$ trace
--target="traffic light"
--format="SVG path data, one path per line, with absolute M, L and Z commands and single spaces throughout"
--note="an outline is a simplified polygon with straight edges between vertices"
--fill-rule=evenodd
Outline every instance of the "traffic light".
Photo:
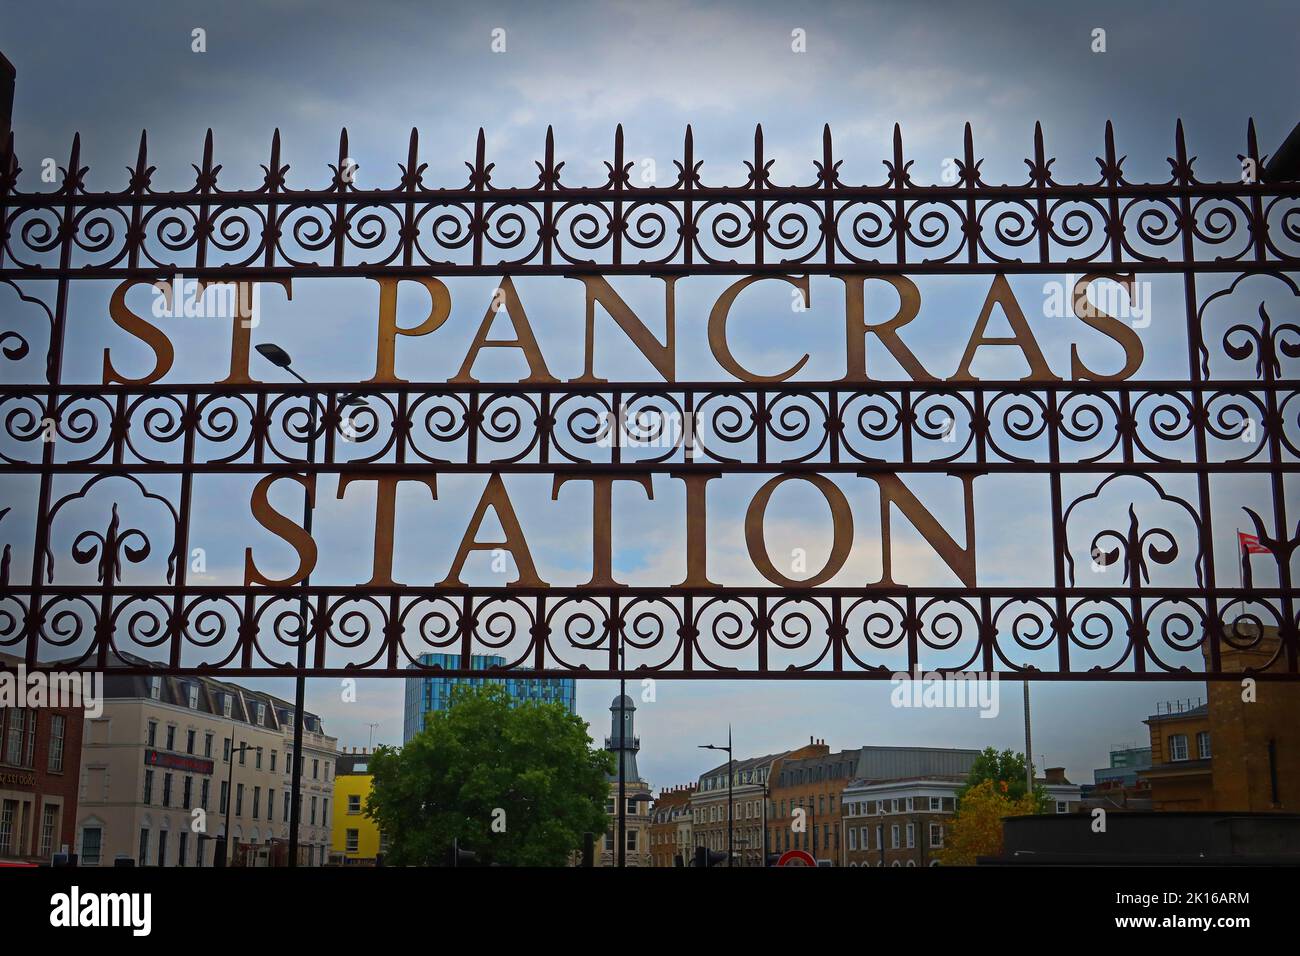
M 695 867 L 702 868 L 713 867 L 718 865 L 727 859 L 727 854 L 720 851 L 712 851 L 703 846 L 697 846 L 694 864 Z

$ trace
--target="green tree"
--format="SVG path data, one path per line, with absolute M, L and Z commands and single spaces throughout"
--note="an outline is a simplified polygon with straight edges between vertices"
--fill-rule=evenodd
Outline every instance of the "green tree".
M 966 788 L 956 815 L 946 829 L 943 847 L 937 853 L 938 860 L 945 865 L 975 865 L 981 856 L 1000 856 L 1003 848 L 1004 818 L 1038 813 L 1035 800 L 1024 796 L 1012 800 L 1007 782 L 985 779 Z
M 991 781 L 1000 785 L 997 789 L 1013 803 L 1019 803 L 1026 794 L 1026 761 L 1023 753 L 1014 753 L 1009 749 L 999 752 L 989 746 L 977 756 L 969 773 L 967 781 L 957 795 L 960 802 L 972 788 L 985 781 Z M 1047 812 L 1048 796 L 1043 786 L 1035 783 L 1031 805 L 1035 813 Z
M 530 702 L 513 703 L 502 686 L 493 684 L 476 687 L 461 684 L 453 689 L 451 707 L 428 716 L 425 729 L 400 749 L 380 747 L 369 764 L 375 780 L 365 810 L 390 841 L 386 861 L 394 865 L 443 865 L 454 842 L 478 853 L 480 863 L 521 866 L 563 865 L 588 831 L 602 836 L 609 824 L 605 806 L 609 793 L 607 774 L 613 771 L 613 755 L 591 747 L 586 724 L 561 705 Z

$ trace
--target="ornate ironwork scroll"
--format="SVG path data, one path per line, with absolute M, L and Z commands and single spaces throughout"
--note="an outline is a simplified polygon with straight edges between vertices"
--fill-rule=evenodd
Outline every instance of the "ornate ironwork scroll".
M 327 186 L 290 190 L 277 132 L 260 186 L 224 189 L 210 132 L 189 191 L 155 191 L 145 138 L 122 191 L 87 192 L 78 139 L 54 191 L 22 193 L 12 137 L 0 161 L 0 280 L 40 330 L 0 327 L 0 366 L 24 360 L 48 334 L 43 384 L 0 384 L 0 450 L 7 507 L 0 508 L 0 648 L 39 668 L 158 661 L 170 672 L 296 675 L 300 642 L 307 641 L 308 675 L 407 676 L 421 653 L 501 654 L 518 675 L 811 679 L 889 677 L 898 671 L 977 670 L 1038 679 L 1300 678 L 1292 562 L 1300 537 L 1295 491 L 1300 453 L 1300 403 L 1297 399 L 1300 191 L 1296 183 L 1204 182 L 1195 177 L 1180 123 L 1167 182 L 1129 182 L 1109 125 L 1095 183 L 1057 183 L 1038 129 L 1024 184 L 985 183 L 969 126 L 953 184 L 917 184 L 897 127 L 882 184 L 846 184 L 828 129 L 807 185 L 778 185 L 759 129 L 743 183 L 709 186 L 689 130 L 669 185 L 637 182 L 619 130 L 603 184 L 568 186 L 549 133 L 535 184 L 497 185 L 481 134 L 463 186 L 428 186 L 416 133 L 391 189 L 360 189 L 350 174 L 346 131 Z M 544 276 L 998 276 L 1073 273 L 1181 277 L 1186 327 L 1186 374 L 1172 379 L 817 381 L 219 384 L 68 384 L 63 378 L 65 343 L 78 331 L 68 292 L 80 280 L 276 281 L 320 277 Z M 1033 475 L 1049 484 L 1050 585 L 918 587 L 888 579 L 855 588 L 812 586 L 725 587 L 689 580 L 676 587 L 395 585 L 206 585 L 187 570 L 195 476 L 243 473 L 256 476 L 487 474 L 662 476 L 678 481 L 718 474 L 887 477 Z M 1235 509 L 1276 568 L 1276 583 L 1247 588 L 1215 558 L 1214 541 L 1230 533 L 1212 499 L 1224 480 L 1250 480 L 1266 506 Z M 688 421 L 691 434 L 669 443 L 610 440 L 610 421 L 652 437 Z M 1243 292 L 1246 279 L 1268 280 L 1291 308 L 1281 315 Z M 1091 508 L 1122 481 L 1134 489 L 1119 507 Z M 34 532 L 30 548 L 3 536 L 23 518 Z M 1252 124 L 1242 163 L 1261 165 Z M 1181 584 L 1160 583 L 1163 569 L 1181 567 Z M 1208 294 L 1197 290 L 1201 275 L 1222 278 Z

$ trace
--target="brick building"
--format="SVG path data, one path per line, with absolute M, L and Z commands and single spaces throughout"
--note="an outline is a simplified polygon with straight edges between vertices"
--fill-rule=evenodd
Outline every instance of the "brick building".
M 691 784 L 663 790 L 653 804 L 649 829 L 650 851 L 650 865 L 656 867 L 669 867 L 690 865 L 692 853 L 690 797 L 695 791 L 695 785 Z
M 85 711 L 80 707 L 30 707 L 0 706 L 0 860 L 49 863 L 53 854 L 65 851 L 74 852 Z M 0 654 L 0 667 L 15 669 L 21 660 Z
M 1300 695 L 1290 683 L 1260 680 L 1244 686 L 1242 681 L 1209 681 L 1204 703 L 1164 706 L 1145 721 L 1151 734 L 1152 766 L 1138 775 L 1149 786 L 1154 810 L 1209 810 L 1227 812 L 1300 812 Z M 1284 668 L 1287 657 L 1276 628 L 1266 627 L 1254 634 L 1250 625 L 1239 621 L 1239 631 L 1221 644 L 1220 653 L 1223 670 L 1264 672 Z
M 843 790 L 857 775 L 860 748 L 832 753 L 824 740 L 818 738 L 805 747 L 781 757 L 773 768 L 768 821 L 770 853 L 782 853 L 793 848 L 810 852 L 815 859 L 828 861 L 832 865 L 842 865 L 840 796 Z

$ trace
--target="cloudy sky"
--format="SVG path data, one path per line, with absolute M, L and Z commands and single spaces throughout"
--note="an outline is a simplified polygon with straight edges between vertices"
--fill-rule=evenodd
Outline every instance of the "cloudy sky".
M 831 126 L 845 182 L 882 182 L 894 123 L 900 123 L 917 182 L 939 182 L 969 120 L 986 182 L 1023 182 L 1035 122 L 1041 120 L 1056 179 L 1095 181 L 1105 122 L 1112 119 L 1129 179 L 1165 181 L 1178 117 L 1201 178 L 1237 179 L 1248 117 L 1254 117 L 1263 151 L 1275 149 L 1295 122 L 1297 12 L 1293 3 L 1046 4 L 597 2 L 593 3 L 68 3 L 8 4 L 0 47 L 19 71 L 13 123 L 27 190 L 37 189 L 43 159 L 65 164 L 73 132 L 80 131 L 90 189 L 121 189 L 145 128 L 156 188 L 189 188 L 210 127 L 224 186 L 258 185 L 278 128 L 291 187 L 325 186 L 344 126 L 362 187 L 395 185 L 412 126 L 418 128 L 426 184 L 460 186 L 481 126 L 497 184 L 532 184 L 549 125 L 569 184 L 602 182 L 618 123 L 637 167 L 669 175 L 689 123 L 706 184 L 739 183 L 760 122 L 777 182 L 811 183 L 824 123 Z M 870 682 L 661 682 L 637 713 L 642 772 L 657 788 L 691 780 L 710 763 L 694 744 L 720 741 L 730 721 L 741 753 L 771 752 L 822 736 L 836 749 L 869 744 L 1023 748 L 1019 684 L 1003 686 L 1001 715 L 892 709 L 887 685 Z M 1156 702 L 1201 696 L 1203 684 L 1036 685 L 1034 755 L 1086 781 L 1112 745 L 1142 741 Z M 292 303 L 268 292 L 254 341 L 275 340 L 316 380 L 361 380 L 373 369 L 374 286 L 362 280 L 296 282 Z M 805 379 L 842 375 L 842 290 L 825 278 L 812 284 L 812 307 L 796 336 L 789 327 L 786 292 L 756 292 L 742 358 L 752 367 L 782 368 L 809 352 Z M 1035 583 L 1043 575 L 1042 483 L 1007 479 L 983 484 L 976 499 L 996 533 L 981 536 L 981 583 Z M 627 583 L 663 584 L 681 577 L 680 491 L 661 478 L 653 504 L 632 490 L 619 498 L 616 568 Z M 588 500 L 576 489 L 550 503 L 549 482 L 520 480 L 510 487 L 545 579 L 578 584 L 589 576 Z M 457 541 L 483 480 L 443 478 L 437 502 L 406 488 L 399 534 L 397 579 L 419 584 L 442 577 L 451 544 L 430 558 L 425 543 Z M 248 498 L 249 481 L 197 481 L 193 541 L 203 543 L 213 583 L 239 579 L 244 546 L 257 539 L 270 568 L 290 569 L 289 553 L 253 525 L 240 526 L 225 503 Z M 363 680 L 357 703 L 343 703 L 337 681 L 310 681 L 307 699 L 344 746 L 364 745 L 376 721 L 376 742 L 401 743 L 401 684 Z M 921 284 L 925 308 L 912 341 L 942 375 L 953 370 L 987 286 L 935 279 Z M 357 489 L 340 502 L 322 485 L 320 582 L 364 581 L 374 498 Z M 460 362 L 494 282 L 450 281 L 455 306 L 445 334 L 403 343 L 398 370 L 412 379 L 443 380 Z M 556 377 L 580 373 L 580 287 L 560 279 L 519 284 Z M 69 343 L 65 381 L 97 381 L 103 347 L 144 371 L 148 353 L 107 322 L 107 289 L 83 282 L 72 304 L 80 325 Z M 1177 376 L 1182 348 L 1181 284 L 1154 279 L 1143 376 Z M 723 281 L 692 278 L 681 283 L 678 308 L 683 378 L 722 378 L 704 348 L 703 320 Z M 759 482 L 734 479 L 737 493 L 715 503 L 712 565 L 724 583 L 757 583 L 738 534 L 744 506 Z M 172 333 L 179 357 L 167 381 L 210 382 L 221 377 L 222 330 L 196 326 Z M 771 526 L 772 553 L 804 546 L 813 567 L 829 542 L 815 501 L 792 498 Z M 848 480 L 863 538 L 837 584 L 880 572 L 871 501 Z M 909 583 L 954 584 L 913 535 L 902 542 Z M 940 478 L 915 486 L 951 530 L 961 528 L 956 482 Z M 1026 309 L 1050 363 L 1061 369 L 1077 334 Z M 580 683 L 578 709 L 602 737 L 615 684 Z M 4 482 L 15 549 L 31 538 L 20 513 L 31 483 Z M 642 278 L 619 288 L 647 316 L 662 308 L 661 286 Z M 643 360 L 611 341 L 606 374 L 648 378 Z M 1261 489 L 1224 483 L 1225 515 L 1258 498 Z M 1016 279 L 1016 296 L 1041 301 L 1042 280 Z M 1215 542 L 1220 565 L 1232 568 L 1232 542 Z M 1097 364 L 1117 358 L 1094 338 Z M 17 381 L 40 373 L 34 366 L 9 370 Z M 205 51 L 192 50 L 195 29 L 204 30 Z M 806 52 L 792 51 L 794 30 L 806 39 Z M 289 682 L 268 682 L 289 697 Z

